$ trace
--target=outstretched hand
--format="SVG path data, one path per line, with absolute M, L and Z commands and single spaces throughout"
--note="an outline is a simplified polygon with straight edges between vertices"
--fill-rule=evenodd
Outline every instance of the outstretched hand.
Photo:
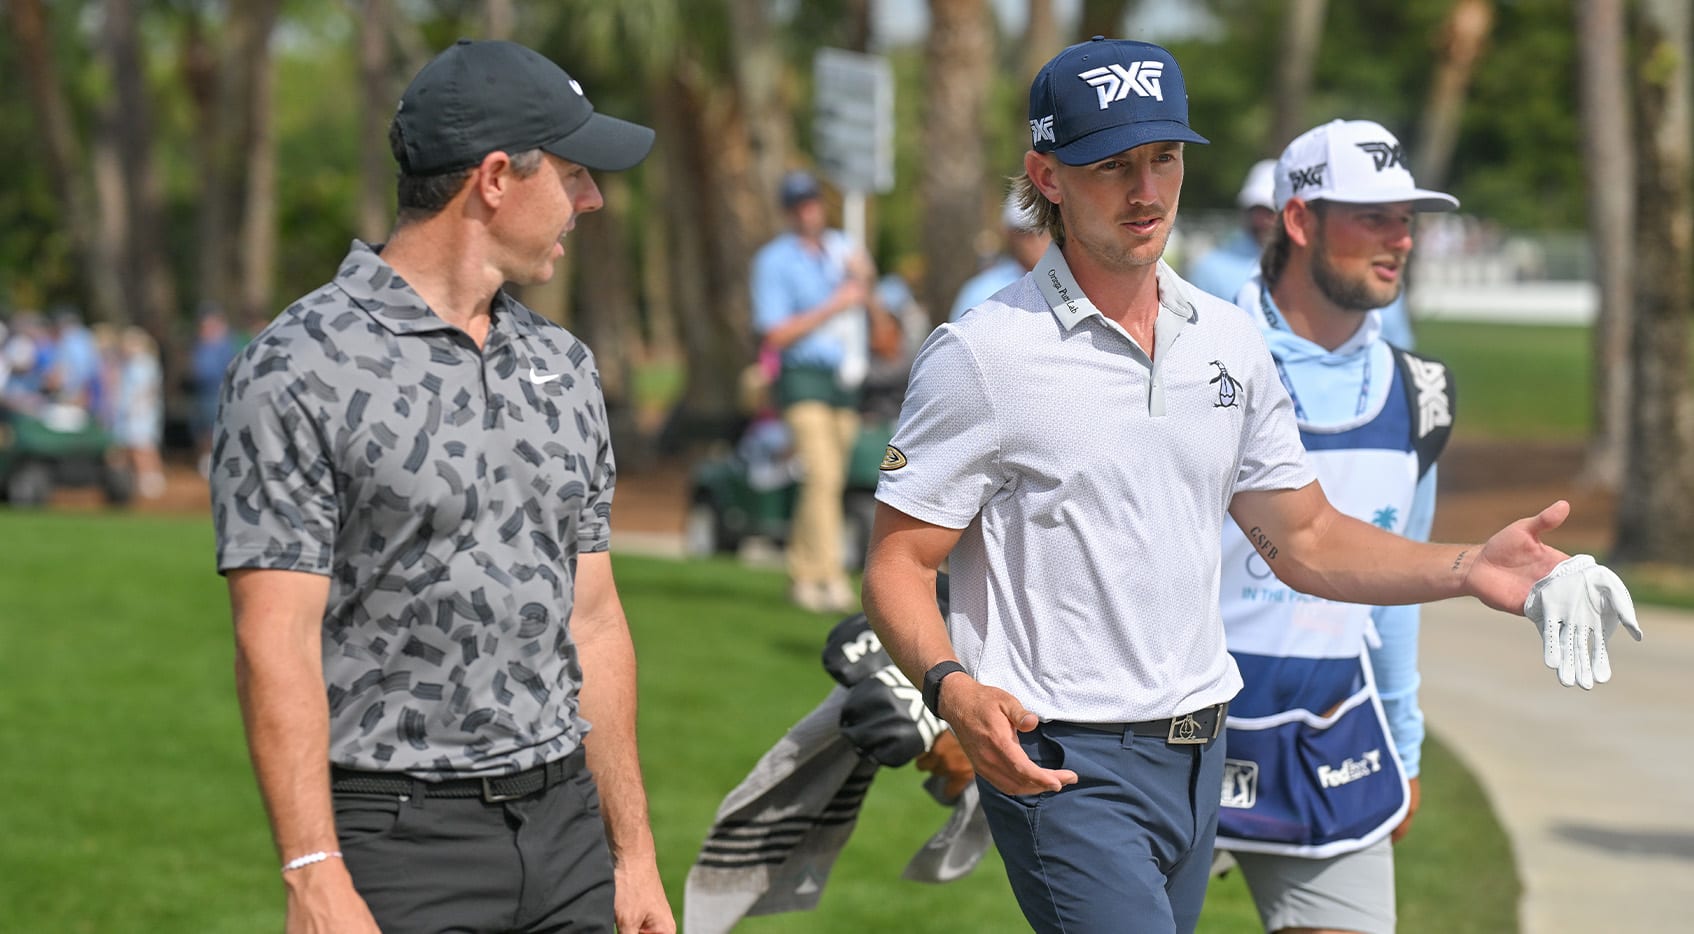
M 1541 542 L 1542 536 L 1561 526 L 1571 511 L 1568 502 L 1560 500 L 1547 507 L 1535 516 L 1513 522 L 1488 539 L 1466 573 L 1465 589 L 1493 609 L 1523 615 L 1525 601 L 1535 583 L 1547 575 L 1570 555 Z
M 1025 795 L 1058 790 L 1079 780 L 1074 771 L 1045 769 L 1036 765 L 1019 745 L 1016 733 L 1032 731 L 1040 723 L 1038 715 L 1026 710 L 1018 700 L 1006 691 L 977 682 L 964 675 L 955 675 L 943 682 L 938 710 L 952 729 L 979 776 L 1007 795 Z

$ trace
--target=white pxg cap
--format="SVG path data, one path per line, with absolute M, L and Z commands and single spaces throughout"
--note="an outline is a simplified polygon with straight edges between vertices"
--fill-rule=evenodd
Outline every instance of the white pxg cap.
M 1279 211 L 1293 198 L 1362 204 L 1411 203 L 1416 211 L 1440 212 L 1453 211 L 1460 203 L 1450 194 L 1417 188 L 1397 138 L 1378 123 L 1361 120 L 1347 121 L 1338 119 L 1305 132 L 1290 143 L 1277 162 L 1275 176 L 1275 208 Z

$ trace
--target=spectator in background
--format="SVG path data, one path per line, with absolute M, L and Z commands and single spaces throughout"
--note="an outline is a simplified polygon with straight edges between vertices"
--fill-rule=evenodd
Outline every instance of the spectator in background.
M 225 373 L 238 350 L 237 343 L 221 310 L 209 307 L 202 310 L 198 320 L 197 334 L 191 353 L 189 377 L 192 402 L 190 425 L 196 448 L 196 464 L 202 476 L 209 476 L 212 433 L 218 409 L 220 387 Z
M 842 556 L 843 498 L 849 457 L 859 428 L 858 400 L 868 364 L 867 309 L 874 274 L 867 256 L 840 231 L 829 229 L 821 189 L 814 176 L 794 171 L 783 178 L 778 195 L 791 228 L 762 247 L 753 259 L 751 274 L 753 325 L 764 347 L 780 353 L 775 399 L 790 430 L 803 475 L 787 551 L 791 601 L 812 612 L 846 612 L 856 605 Z
M 885 427 L 891 430 L 898 417 L 912 360 L 929 328 L 927 312 L 919 302 L 902 276 L 892 273 L 882 276 L 872 293 L 872 305 L 876 313 L 870 317 L 870 359 L 859 409 L 864 423 Z
M 0 353 L 5 359 L 6 381 L 0 384 L 0 398 L 11 411 L 32 412 L 40 405 L 45 362 L 49 357 L 48 348 L 51 341 L 40 314 L 31 310 L 17 312 L 13 319 L 11 332 L 0 347 Z
M 132 326 L 124 329 L 118 337 L 118 367 L 113 396 L 113 434 L 137 480 L 137 490 L 143 498 L 153 499 L 163 495 L 166 486 L 159 449 L 162 434 L 163 416 L 162 380 L 157 344 L 145 330 Z
M 60 308 L 52 314 L 53 355 L 43 384 L 49 395 L 57 402 L 79 408 L 91 414 L 96 413 L 103 403 L 102 368 L 101 356 L 93 335 L 84 324 L 80 315 L 72 309 Z
M 1195 260 L 1186 271 L 1189 284 L 1226 301 L 1234 301 L 1243 284 L 1258 269 L 1261 252 L 1274 227 L 1276 218 L 1273 202 L 1273 177 L 1275 160 L 1265 159 L 1254 163 L 1245 178 L 1236 200 L 1241 212 L 1241 226 L 1221 243 Z
M 1018 205 L 1015 195 L 1008 194 L 1002 206 L 1001 224 L 1005 239 L 1005 251 L 985 268 L 963 284 L 956 295 L 949 317 L 950 321 L 957 321 L 970 309 L 1024 276 L 1036 264 L 1051 242 L 1049 235 L 1037 226 Z

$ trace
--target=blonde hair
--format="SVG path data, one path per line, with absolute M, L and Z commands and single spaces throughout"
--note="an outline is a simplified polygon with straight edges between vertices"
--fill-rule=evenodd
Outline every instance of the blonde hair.
M 1011 178 L 1011 196 L 1028 222 L 1031 230 L 1045 231 L 1055 244 L 1062 246 L 1065 241 L 1065 229 L 1059 205 L 1049 200 L 1035 185 L 1026 172 Z

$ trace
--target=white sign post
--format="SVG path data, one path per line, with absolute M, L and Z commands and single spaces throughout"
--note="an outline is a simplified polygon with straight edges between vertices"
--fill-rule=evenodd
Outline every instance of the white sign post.
M 843 231 L 861 247 L 866 241 L 865 196 L 871 192 L 888 192 L 893 186 L 893 76 L 888 62 L 884 57 L 827 48 L 818 51 L 814 63 L 814 111 L 813 138 L 815 155 L 822 170 L 844 192 Z

